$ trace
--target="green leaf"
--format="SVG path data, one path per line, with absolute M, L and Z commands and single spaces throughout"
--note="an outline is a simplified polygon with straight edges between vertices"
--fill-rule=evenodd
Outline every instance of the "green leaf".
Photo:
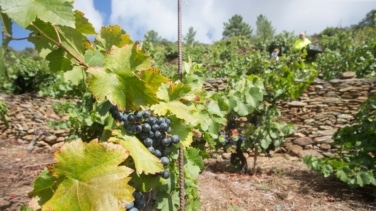
M 221 111 L 219 106 L 218 105 L 218 104 L 213 101 L 210 101 L 208 105 L 207 106 L 208 110 L 210 113 L 218 115 L 220 117 L 224 116 L 223 115 L 222 111 Z
M 94 43 L 103 50 L 106 51 L 110 49 L 114 46 L 121 47 L 127 44 L 132 44 L 133 42 L 130 38 L 130 36 L 123 30 L 122 30 L 120 26 L 116 25 L 112 25 L 110 26 L 102 27 L 102 28 L 99 35 L 97 35 L 95 40 Z
M 185 122 L 189 124 L 196 125 L 197 123 L 197 118 L 192 114 L 197 111 L 195 109 L 193 106 L 188 106 L 178 101 L 172 101 L 170 102 L 161 102 L 152 106 L 151 105 L 151 110 L 153 110 L 156 114 L 161 115 L 166 115 L 169 113 L 175 115 L 176 115 L 176 117 L 180 119 L 185 120 Z
M 146 174 L 154 174 L 163 171 L 163 166 L 159 159 L 149 152 L 148 150 L 136 137 L 132 136 L 117 134 L 117 138 L 113 137 L 108 140 L 114 142 L 121 144 L 126 150 L 128 150 L 135 163 L 136 173 L 139 174 L 143 173 Z
M 192 136 L 191 128 L 186 125 L 185 126 L 185 122 L 183 119 L 179 119 L 175 118 L 172 117 L 171 120 L 173 123 L 171 127 L 171 133 L 179 136 L 181 140 L 181 144 L 185 147 L 189 147 L 193 141 Z
M 161 192 L 157 194 L 160 194 L 157 199 L 157 209 L 160 210 L 177 211 L 179 210 L 178 207 L 180 203 L 179 197 L 179 193 L 178 191 L 174 191 L 171 193 Z
M 47 55 L 46 60 L 50 61 L 54 61 L 53 62 L 49 62 L 49 67 L 51 71 L 55 72 L 71 70 L 72 69 L 72 65 L 70 60 L 68 57 L 68 56 L 64 50 L 60 48 L 54 50 L 50 53 Z
M 84 13 L 80 11 L 76 10 L 74 13 L 75 19 L 75 26 L 77 30 L 78 31 L 84 34 L 91 35 L 89 34 L 94 34 L 96 33 L 94 28 L 92 24 L 88 21 L 88 19 L 84 17 Z
M 201 169 L 204 168 L 204 163 L 201 156 L 200 157 L 200 152 L 199 150 L 194 148 L 189 148 L 191 149 L 187 149 L 185 152 L 186 159 L 190 161 L 193 164 Z M 198 172 L 197 175 L 195 176 L 198 176 Z
M 142 71 L 140 74 L 140 79 L 146 82 L 153 90 L 157 90 L 161 85 L 169 80 L 169 79 L 162 75 L 158 69 L 153 68 Z
M 131 45 L 125 45 L 120 48 L 116 47 L 112 47 L 109 53 L 105 58 L 105 66 L 112 72 L 124 77 L 132 75 L 137 71 L 140 71 L 150 69 L 152 66 L 152 62 L 151 57 L 147 56 L 144 51 L 140 50 L 137 44 L 133 44 Z
M 98 50 L 93 49 L 89 49 L 85 52 L 84 59 L 85 57 L 85 62 L 90 66 L 97 66 L 102 67 L 104 64 L 104 58 L 105 58 L 103 54 Z
M 365 185 L 371 184 L 375 184 L 375 179 L 373 175 L 372 174 L 372 173 L 364 171 L 361 171 L 356 174 L 356 181 L 357 185 L 360 185 L 358 186 L 363 187 Z
M 90 44 L 88 38 L 73 28 L 64 26 L 55 26 L 50 23 L 44 22 L 38 19 L 34 23 L 26 29 L 32 30 L 36 34 L 38 34 L 38 36 L 29 37 L 29 41 L 34 43 L 35 47 L 38 51 L 42 51 L 47 49 L 51 50 L 56 49 L 56 46 L 59 45 L 63 46 L 65 52 L 71 54 L 65 54 L 67 59 L 72 59 L 73 55 L 77 64 L 84 62 L 84 53 Z M 49 60 L 49 62 L 55 63 L 61 61 Z
M 45 22 L 49 22 L 53 24 L 65 26 L 75 27 L 75 20 L 73 10 L 72 0 L 69 1 L 65 0 L 55 0 L 51 1 L 41 0 L 16 0 L 12 1 L 8 0 L 0 0 L 0 5 L 2 9 L 2 12 L 7 14 L 13 20 L 19 25 L 25 28 L 28 26 L 38 18 Z
M 347 174 L 344 170 L 340 169 L 337 169 L 336 173 L 337 179 L 338 177 L 341 181 L 345 182 L 348 182 L 348 178 Z
M 55 156 L 58 165 L 53 169 L 54 176 L 58 178 L 63 178 L 52 198 L 43 205 L 42 210 L 125 210 L 120 202 L 125 202 L 129 203 L 134 200 L 132 195 L 134 188 L 127 184 L 130 179 L 129 175 L 133 170 L 123 166 L 118 166 L 128 157 L 128 153 L 122 146 L 111 143 L 106 143 L 100 144 L 96 141 L 92 141 L 87 144 L 79 140 L 65 144 Z
M 72 82 L 72 84 L 77 85 L 84 79 L 84 72 L 83 67 L 79 66 L 74 66 L 73 69 L 64 73 L 64 78 L 67 80 Z
M 126 45 L 121 48 L 113 47 L 109 53 L 105 57 L 105 62 L 103 67 L 91 67 L 87 70 L 89 74 L 88 79 L 89 89 L 98 101 L 108 99 L 112 104 L 117 105 L 119 109 L 124 110 L 125 108 L 130 109 L 136 109 L 140 106 L 153 104 L 157 102 L 157 98 L 155 92 L 157 88 L 156 86 L 166 79 L 157 71 L 151 68 L 151 60 L 135 45 Z M 146 73 L 138 73 L 138 71 L 151 71 Z
M 33 190 L 31 194 L 34 196 L 38 196 L 40 199 L 38 203 L 43 204 L 51 198 L 56 189 L 57 183 L 56 184 L 56 179 L 51 173 L 51 172 L 46 169 L 44 169 L 38 176 L 35 181 L 34 184 Z

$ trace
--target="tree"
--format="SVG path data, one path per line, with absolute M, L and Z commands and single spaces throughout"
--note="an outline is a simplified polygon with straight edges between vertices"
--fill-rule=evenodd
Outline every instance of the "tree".
M 235 36 L 243 36 L 250 39 L 253 31 L 250 26 L 250 25 L 244 22 L 242 16 L 238 15 L 234 15 L 234 16 L 230 18 L 228 23 L 224 23 L 224 27 L 223 36 L 224 39 L 227 38 Z
M 264 15 L 260 14 L 257 18 L 256 25 L 256 38 L 262 41 L 263 42 L 265 42 L 273 39 L 275 32 L 275 28 L 273 28 L 271 23 Z
M 194 40 L 196 33 L 196 31 L 192 28 L 194 27 L 190 27 L 188 31 L 188 32 L 184 38 L 184 42 L 189 45 L 191 45 L 195 42 L 195 38 Z
M 159 36 L 157 32 L 153 30 L 149 30 L 144 36 L 146 42 L 156 43 L 157 42 L 161 41 L 162 38 Z
M 366 14 L 366 17 L 360 21 L 357 25 L 353 26 L 355 27 L 355 29 L 363 28 L 367 26 L 374 27 L 376 27 L 376 9 L 374 9 L 372 10 Z

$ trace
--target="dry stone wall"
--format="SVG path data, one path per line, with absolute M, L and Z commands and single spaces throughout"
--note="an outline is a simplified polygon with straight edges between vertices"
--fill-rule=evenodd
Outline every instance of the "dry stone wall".
M 354 123 L 354 115 L 356 114 L 361 103 L 365 101 L 372 93 L 376 92 L 376 79 L 357 79 L 352 77 L 356 74 L 349 72 L 343 74 L 341 78 L 329 81 L 325 81 L 318 78 L 310 85 L 300 98 L 287 102 L 282 102 L 278 105 L 282 112 L 281 119 L 285 121 L 296 125 L 297 129 L 296 133 L 292 136 L 287 138 L 284 149 L 296 156 L 302 157 L 309 154 L 321 157 L 324 156 L 332 156 L 336 151 L 336 147 L 331 145 L 333 144 L 332 135 L 340 128 Z M 53 130 L 48 127 L 48 122 L 61 120 L 67 117 L 57 115 L 52 108 L 52 103 L 62 101 L 54 99 L 33 97 L 29 95 L 11 95 L 0 94 L 0 101 L 6 102 L 8 109 L 8 118 L 10 125 L 8 129 L 0 121 L 0 147 L 5 140 L 31 145 L 29 143 L 36 139 L 35 146 L 32 151 L 48 150 L 53 151 L 60 147 L 68 133 L 68 130 Z M 204 89 L 218 91 L 226 89 L 226 79 L 208 79 Z
M 310 154 L 318 157 L 327 156 L 332 156 L 336 151 L 336 146 L 332 146 L 333 141 L 332 137 L 335 132 L 340 128 L 354 123 L 354 116 L 358 111 L 360 104 L 366 100 L 372 93 L 376 92 L 376 78 L 368 79 L 356 79 L 354 72 L 344 72 L 340 78 L 327 81 L 322 80 L 318 78 L 307 88 L 300 98 L 287 102 L 281 102 L 277 105 L 281 110 L 282 115 L 281 120 L 290 123 L 295 124 L 297 129 L 296 133 L 292 136 L 287 138 L 284 147 L 290 153 L 296 156 L 303 157 Z M 206 86 L 207 90 L 212 90 L 217 91 L 219 86 L 223 89 L 226 83 L 221 79 L 210 79 L 206 81 L 209 85 Z
M 25 150 L 28 150 L 32 152 L 49 151 L 54 151 L 61 146 L 68 134 L 68 130 L 53 130 L 48 126 L 48 122 L 62 120 L 67 117 L 57 115 L 52 108 L 52 103 L 62 101 L 54 99 L 34 97 L 28 94 L 22 95 L 10 95 L 0 94 L 0 100 L 6 103 L 8 110 L 7 115 L 7 119 L 9 123 L 8 129 L 0 120 L 0 146 L 4 146 L 8 142 L 14 142 L 20 144 L 25 144 Z M 34 142 L 33 145 L 29 143 Z

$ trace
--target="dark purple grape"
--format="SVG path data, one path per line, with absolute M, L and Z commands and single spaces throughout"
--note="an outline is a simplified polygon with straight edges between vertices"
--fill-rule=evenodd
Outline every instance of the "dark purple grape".
M 161 171 L 161 177 L 165 179 L 168 179 L 170 177 L 170 173 L 169 170 L 165 169 L 162 173 Z
M 161 151 L 157 149 L 156 149 L 152 152 L 156 157 L 160 158 L 162 155 Z
M 161 130 L 160 129 L 160 128 L 159 124 L 153 124 L 152 126 L 152 130 L 155 131 Z
M 154 117 L 150 116 L 149 119 L 148 117 L 146 121 L 151 125 L 154 125 L 157 121 L 158 120 Z
M 169 118 L 165 118 L 165 122 L 170 126 L 171 124 L 171 120 Z
M 154 132 L 154 136 L 156 139 L 160 139 L 162 137 L 162 133 L 160 131 L 156 131 Z
M 165 122 L 165 118 L 163 117 L 157 117 L 157 123 L 159 124 L 163 124 L 161 123 Z
M 143 112 L 141 109 L 140 111 L 136 111 L 135 113 L 136 119 L 137 121 L 141 121 L 143 117 Z
M 149 118 L 151 114 L 150 111 L 144 111 L 143 116 L 143 118 L 147 119 L 148 118 Z
M 125 122 L 127 121 L 128 115 L 129 114 L 122 114 L 120 120 L 120 121 Z
M 169 146 L 171 143 L 171 138 L 170 137 L 166 137 L 162 139 L 161 142 L 163 146 Z
M 149 131 L 149 135 L 148 136 L 149 138 L 153 138 L 154 136 L 154 132 L 153 131 Z
M 169 127 L 167 123 L 165 122 L 164 122 L 159 125 L 160 127 L 160 131 L 163 132 L 167 132 Z
M 143 142 L 146 147 L 151 147 L 153 144 L 153 140 L 150 138 L 146 138 L 146 140 L 145 138 Z
M 143 199 L 143 195 L 142 192 L 135 191 L 133 194 L 133 196 L 135 199 L 135 201 Z
M 174 144 L 176 144 L 180 142 L 180 139 L 178 135 L 175 135 L 171 136 L 171 142 Z
M 129 114 L 127 119 L 128 121 L 128 122 L 132 123 L 136 122 L 136 116 L 133 114 Z
M 142 130 L 143 132 L 147 132 L 151 131 L 151 127 L 150 124 L 146 123 L 145 123 L 143 124 L 142 125 Z
M 138 133 L 142 132 L 142 128 L 143 129 L 141 125 L 136 125 L 135 128 L 135 132 Z
M 160 158 L 161 163 L 165 166 L 169 164 L 169 158 L 164 156 Z
M 146 149 L 150 150 L 148 151 L 152 153 L 154 151 L 154 147 L 152 146 L 151 146 Z

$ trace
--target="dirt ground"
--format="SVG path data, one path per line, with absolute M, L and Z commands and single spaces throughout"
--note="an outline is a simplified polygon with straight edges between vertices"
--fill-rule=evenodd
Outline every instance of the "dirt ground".
M 202 204 L 201 211 L 232 211 L 253 210 L 268 211 L 272 210 L 279 211 L 311 211 L 341 210 L 345 211 L 356 210 L 362 211 L 376 210 L 376 202 L 367 189 L 352 190 L 334 178 L 325 178 L 311 171 L 299 160 L 286 154 L 276 154 L 272 157 L 259 157 L 258 162 L 259 169 L 256 175 L 233 173 L 227 159 L 206 159 L 206 166 L 199 177 L 199 190 Z M 20 210 L 21 206 L 29 202 L 28 194 L 31 190 L 34 179 L 44 166 L 53 162 L 53 154 L 44 152 L 28 153 L 26 149 L 27 145 L 11 141 L 0 140 L 0 211 L 7 211 Z M 250 167 L 253 161 L 250 157 L 248 161 Z

